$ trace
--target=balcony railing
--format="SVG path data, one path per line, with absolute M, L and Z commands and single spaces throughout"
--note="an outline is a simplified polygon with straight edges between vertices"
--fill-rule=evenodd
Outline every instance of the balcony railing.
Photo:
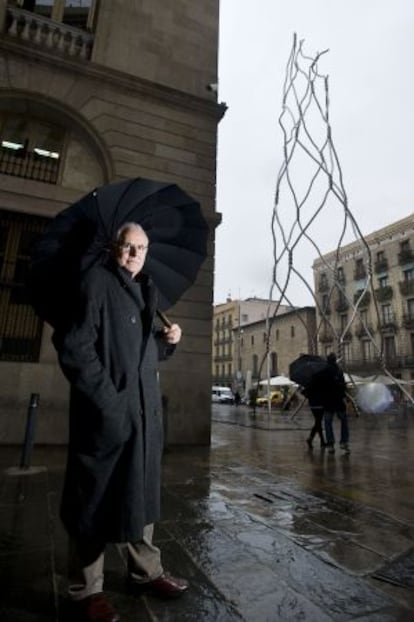
M 318 291 L 321 292 L 325 292 L 329 290 L 329 282 L 326 280 L 321 280 L 319 283 L 318 287 Z
M 354 274 L 354 280 L 360 280 L 366 278 L 367 274 L 366 269 L 362 267 L 363 268 L 359 268 L 355 269 Z
M 359 303 L 359 307 L 365 307 L 369 305 L 371 299 L 371 295 L 370 291 L 365 291 Z M 361 296 L 362 292 L 362 290 L 358 290 L 354 295 L 354 303 L 356 304 Z
M 393 296 L 393 288 L 390 286 L 385 286 L 375 289 L 375 293 L 376 299 L 380 302 L 382 302 L 391 299 Z
M 372 334 L 373 328 L 371 324 L 366 324 L 366 326 L 362 325 L 364 324 L 359 324 L 355 330 L 355 335 L 360 339 L 364 337 L 368 337 L 370 333 L 371 334 Z
M 395 333 L 396 332 L 398 327 L 397 326 L 396 322 L 390 318 L 390 319 L 381 319 L 378 325 L 378 329 L 382 332 L 391 332 Z
M 403 324 L 404 328 L 409 329 L 414 329 L 414 314 L 403 314 Z
M 379 357 L 374 357 L 369 360 L 361 358 L 355 358 L 346 361 L 346 371 L 351 372 L 359 372 L 363 375 L 372 375 L 372 373 L 382 373 L 382 365 Z M 393 355 L 384 355 L 384 362 L 389 369 L 394 371 L 397 370 L 410 369 L 414 368 L 414 354 L 395 354 Z
M 414 295 L 414 279 L 409 279 L 411 280 L 407 280 L 401 281 L 399 283 L 400 293 L 405 296 L 409 296 Z
M 346 312 L 349 308 L 349 304 L 347 300 L 345 299 L 342 299 L 338 300 L 335 306 L 336 312 L 341 313 Z
M 334 339 L 334 335 L 332 331 L 328 330 L 323 330 L 319 335 L 319 341 L 322 343 L 329 343 L 333 341 Z
M 388 259 L 384 258 L 385 259 L 377 260 L 374 264 L 374 269 L 375 273 L 380 273 L 388 271 L 389 264 L 388 263 Z
M 44 182 L 56 185 L 58 176 L 60 160 L 55 158 L 40 156 L 34 152 L 23 150 L 17 151 L 0 146 L 0 173 Z
M 6 21 L 6 31 L 9 36 L 24 42 L 68 56 L 86 60 L 90 59 L 92 50 L 94 37 L 91 33 L 82 30 L 50 19 L 29 11 L 13 7 L 8 7 Z
M 414 251 L 410 248 L 403 248 L 398 255 L 398 261 L 399 265 L 404 265 L 408 263 L 414 262 Z

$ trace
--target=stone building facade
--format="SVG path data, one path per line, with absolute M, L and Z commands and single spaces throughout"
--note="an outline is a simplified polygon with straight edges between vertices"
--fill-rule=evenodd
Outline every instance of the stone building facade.
M 310 306 L 285 311 L 275 316 L 271 324 L 269 339 L 269 356 L 266 358 L 267 324 L 265 320 L 250 323 L 242 327 L 240 339 L 241 367 L 244 378 L 250 378 L 253 384 L 259 379 L 266 379 L 268 372 L 270 376 L 280 375 L 289 376 L 289 364 L 302 353 L 316 353 L 316 331 L 315 308 Z
M 318 311 L 317 315 L 319 348 L 323 355 L 332 350 L 340 351 L 344 367 L 351 372 L 368 375 L 377 372 L 383 364 L 396 377 L 406 380 L 414 380 L 414 213 L 407 217 L 368 235 L 365 239 L 366 245 L 359 242 L 353 242 L 316 260 L 313 265 Z
M 228 298 L 226 302 L 214 306 L 212 345 L 212 385 L 228 386 L 234 388 L 238 385 L 243 383 L 243 367 L 246 369 L 246 365 L 243 366 L 242 349 L 242 332 L 245 326 L 257 322 L 265 322 L 267 315 L 272 315 L 275 311 L 279 314 L 284 312 L 291 307 L 285 305 L 281 305 L 276 301 L 270 302 L 266 300 L 253 297 L 242 300 L 233 300 Z
M 86 0 L 76 8 L 64 0 L 0 0 L 0 385 L 0 443 L 22 442 L 28 398 L 33 391 L 40 394 L 37 443 L 65 443 L 68 388 L 57 366 L 55 353 L 50 343 L 51 329 L 38 320 L 29 306 L 23 285 L 29 261 L 30 244 L 51 217 L 98 185 L 131 177 L 144 177 L 176 183 L 200 202 L 211 229 L 209 254 L 194 285 L 170 312 L 171 318 L 182 325 L 184 338 L 175 358 L 162 369 L 162 390 L 168 398 L 168 434 L 171 443 L 210 443 L 211 346 L 214 230 L 220 219 L 215 210 L 216 146 L 217 125 L 225 111 L 207 85 L 217 82 L 218 0 L 205 0 L 199 4 L 190 0 L 126 2 L 122 0 Z

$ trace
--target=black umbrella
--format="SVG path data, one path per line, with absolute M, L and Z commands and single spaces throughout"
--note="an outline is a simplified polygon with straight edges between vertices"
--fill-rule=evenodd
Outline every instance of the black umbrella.
M 316 375 L 324 373 L 328 368 L 328 362 L 318 355 L 306 354 L 302 354 L 289 365 L 289 373 L 290 379 L 305 388 L 313 381 Z
M 52 220 L 48 229 L 38 241 L 32 255 L 32 265 L 30 285 L 33 306 L 40 317 L 55 327 L 69 320 L 82 273 L 107 258 L 111 243 L 118 229 L 126 222 L 134 222 L 140 224 L 148 235 L 150 244 L 143 272 L 152 277 L 159 292 L 159 308 L 165 310 L 174 304 L 195 280 L 199 269 L 206 256 L 209 229 L 198 203 L 176 185 L 140 178 L 101 186 L 61 212 Z

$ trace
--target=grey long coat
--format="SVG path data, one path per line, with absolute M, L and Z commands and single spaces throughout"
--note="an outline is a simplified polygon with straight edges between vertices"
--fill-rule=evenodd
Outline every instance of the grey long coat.
M 67 467 L 61 507 L 61 516 L 68 533 L 77 538 L 93 538 L 105 542 L 133 542 L 142 538 L 143 526 L 159 519 L 160 505 L 160 477 L 162 446 L 163 442 L 161 399 L 158 381 L 158 360 L 166 357 L 175 349 L 163 342 L 161 334 L 154 329 L 154 316 L 156 307 L 155 292 L 149 280 L 144 278 L 142 285 L 133 280 L 128 272 L 111 261 L 90 271 L 82 284 L 80 308 L 76 324 L 59 339 L 55 340 L 62 369 L 71 384 L 70 429 Z

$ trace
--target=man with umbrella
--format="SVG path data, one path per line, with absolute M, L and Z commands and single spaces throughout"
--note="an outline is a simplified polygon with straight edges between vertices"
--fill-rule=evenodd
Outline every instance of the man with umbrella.
M 131 587 L 137 591 L 149 590 L 162 597 L 179 597 L 188 587 L 188 582 L 164 573 L 159 549 L 152 544 L 152 528 L 160 513 L 160 478 L 162 446 L 162 423 L 161 398 L 158 380 L 158 360 L 169 357 L 181 337 L 181 329 L 176 323 L 156 331 L 153 322 L 157 307 L 157 292 L 151 278 L 142 272 L 150 240 L 141 226 L 130 222 L 123 225 L 116 234 L 111 255 L 106 262 L 87 271 L 81 285 L 80 302 L 73 325 L 61 332 L 57 331 L 54 339 L 62 369 L 71 384 L 70 431 L 67 467 L 62 500 L 61 516 L 67 530 L 74 542 L 78 558 L 78 578 L 69 590 L 78 610 L 79 618 L 91 622 L 116 622 L 120 618 L 103 594 L 103 572 L 105 544 L 109 542 L 125 543 L 128 557 L 128 574 Z

